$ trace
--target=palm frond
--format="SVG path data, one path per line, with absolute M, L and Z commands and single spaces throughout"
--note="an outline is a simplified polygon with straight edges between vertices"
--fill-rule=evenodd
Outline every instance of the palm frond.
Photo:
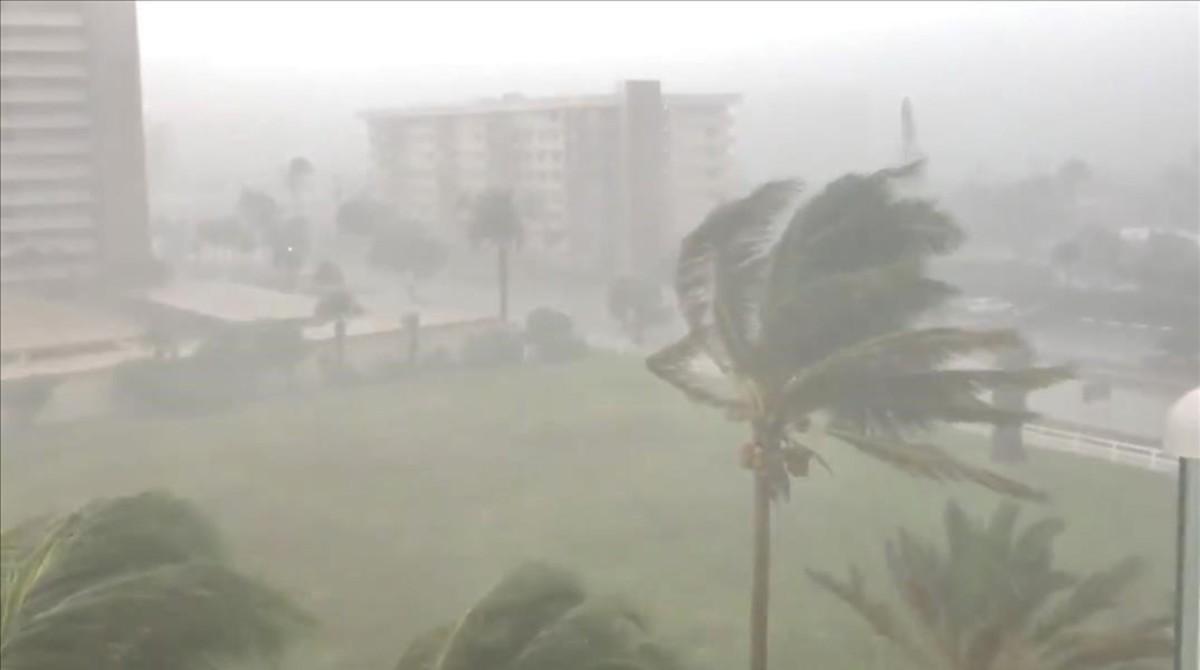
M 27 616 L 29 599 L 66 551 L 75 534 L 78 524 L 78 516 L 70 516 L 50 522 L 21 526 L 3 533 L 3 560 L 0 564 L 2 575 L 2 590 L 0 594 L 0 658 L 18 634 L 23 617 Z
M 938 210 L 929 201 L 895 198 L 883 173 L 872 175 L 847 175 L 831 183 L 795 213 L 776 248 L 776 256 L 768 291 L 770 304 L 781 304 L 779 298 L 807 283 L 831 273 L 847 272 L 888 265 L 907 258 L 920 258 L 949 252 L 963 240 L 962 232 L 946 214 Z
M 713 305 L 714 319 L 717 329 L 736 363 L 744 370 L 751 370 L 762 327 L 762 312 L 765 282 L 770 265 L 772 245 L 775 241 L 775 225 L 780 213 L 800 190 L 800 183 L 792 181 L 779 181 L 766 183 L 730 209 L 730 219 L 718 221 L 722 226 L 716 231 L 713 242 L 716 248 L 715 287 Z
M 812 569 L 806 569 L 807 575 L 819 586 L 832 594 L 855 610 L 870 626 L 874 633 L 890 641 L 905 653 L 913 661 L 923 665 L 926 661 L 925 655 L 914 642 L 911 634 L 905 630 L 886 604 L 881 601 L 871 599 L 865 592 L 861 573 L 852 565 L 847 581 L 841 581 L 829 573 Z
M 848 444 L 863 453 L 895 467 L 908 474 L 937 481 L 960 482 L 969 482 L 999 493 L 1033 501 L 1044 501 L 1047 497 L 1045 493 L 985 468 L 964 463 L 954 458 L 940 448 L 927 444 L 901 442 L 838 428 L 827 428 L 828 434 Z
M 696 369 L 705 359 L 708 351 L 703 344 L 705 337 L 703 332 L 691 331 L 678 341 L 649 356 L 646 360 L 647 368 L 655 375 L 679 389 L 689 398 L 696 402 L 737 412 L 746 410 L 746 404 L 734 395 L 717 387 L 719 379 Z
M 521 566 L 506 576 L 453 626 L 442 627 L 416 639 L 402 657 L 395 670 L 557 670 L 561 668 L 603 668 L 635 670 L 678 670 L 681 666 L 672 653 L 653 639 L 647 621 L 622 600 L 589 597 L 573 574 L 535 562 Z
M 141 668 L 181 667 L 194 658 L 220 656 L 228 658 L 260 657 L 269 659 L 280 654 L 291 637 L 312 625 L 313 621 L 275 590 L 216 563 L 189 561 L 116 574 L 65 594 L 48 589 L 35 594 L 25 605 L 35 615 L 27 618 L 6 642 L 5 667 L 20 667 L 24 660 L 54 656 L 60 659 L 54 668 Z
M 1043 643 L 1055 637 L 1067 629 L 1078 625 L 1095 615 L 1117 605 L 1119 596 L 1144 572 L 1144 562 L 1135 557 L 1130 557 L 1106 570 L 1091 574 L 1078 583 L 1069 595 L 1036 624 L 1031 636 L 1037 643 Z
M 776 376 L 785 380 L 799 370 L 848 347 L 906 328 L 914 317 L 954 296 L 958 291 L 944 282 L 926 277 L 920 259 L 907 258 L 887 265 L 825 275 L 773 297 L 764 307 L 763 328 L 764 349 L 769 357 L 768 369 Z
M 1016 533 L 1017 507 L 1009 502 L 999 507 L 989 520 L 971 518 L 952 500 L 945 510 L 946 549 L 902 530 L 885 545 L 886 565 L 911 619 L 913 634 L 896 642 L 906 654 L 916 639 L 931 661 L 918 667 L 943 667 L 949 670 L 1005 670 L 1012 668 L 1047 670 L 1090 670 L 1167 657 L 1171 654 L 1170 616 L 1148 619 L 1127 626 L 1078 632 L 1071 628 L 1102 611 L 1093 606 L 1068 606 L 1079 618 L 1070 626 L 1058 626 L 1051 630 L 1030 623 L 1051 604 L 1053 597 L 1077 582 L 1053 566 L 1053 540 L 1062 529 L 1061 519 L 1043 519 Z M 887 632 L 895 625 L 893 618 L 865 597 L 855 572 L 848 582 L 839 582 L 817 572 L 818 583 L 835 593 L 887 639 L 898 639 Z M 1091 592 L 1088 603 L 1108 602 L 1131 584 L 1136 572 L 1136 562 L 1126 561 L 1075 587 Z M 1064 607 L 1051 608 L 1048 619 L 1059 621 Z
M 775 218 L 799 189 L 798 182 L 780 181 L 766 184 L 747 196 L 718 207 L 682 241 L 675 279 L 675 289 L 680 309 L 690 330 L 721 336 L 720 348 L 709 353 L 723 369 L 727 369 L 734 358 L 745 363 L 758 315 L 759 293 L 766 269 Z
M 312 620 L 280 593 L 231 569 L 216 530 L 193 506 L 160 492 L 95 502 L 76 513 L 34 532 L 30 527 L 4 533 L 1 656 L 5 669 L 57 667 L 62 670 L 136 670 L 186 666 L 214 657 L 275 657 L 292 637 L 310 627 Z
M 1126 628 L 1095 633 L 1078 633 L 1066 636 L 1053 646 L 1053 651 L 1049 654 L 1048 665 L 1053 670 L 1093 670 L 1125 663 L 1154 659 L 1170 659 L 1174 654 L 1174 642 L 1169 618 L 1156 618 L 1147 620 Z
M 1031 390 L 1044 387 L 1071 377 L 1072 369 L 1064 367 L 1031 368 L 1022 370 L 942 369 L 935 367 L 952 356 L 999 347 L 1015 338 L 1011 331 L 975 332 L 952 329 L 927 329 L 891 334 L 842 350 L 806 368 L 789 380 L 781 395 L 783 407 L 793 417 L 802 417 L 819 410 L 829 410 L 839 419 L 865 430 L 884 432 L 927 427 L 932 421 L 998 423 L 1029 421 L 1036 416 L 1031 412 L 996 407 L 982 397 L 984 393 L 998 389 Z

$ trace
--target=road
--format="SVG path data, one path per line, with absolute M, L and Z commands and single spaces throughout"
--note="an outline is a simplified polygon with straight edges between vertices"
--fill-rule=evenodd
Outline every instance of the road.
M 421 302 L 413 303 L 404 280 L 391 273 L 354 264 L 352 255 L 342 259 L 348 281 L 361 302 L 372 312 L 401 314 L 438 308 L 476 314 L 495 314 L 498 308 L 494 256 L 485 249 L 460 255 L 448 270 L 417 290 Z M 1172 390 L 1123 383 L 1118 378 L 1108 399 L 1087 403 L 1083 401 L 1080 382 L 1068 382 L 1031 395 L 1030 407 L 1055 419 L 1141 436 L 1156 441 L 1161 435 L 1163 415 L 1177 394 Z M 635 348 L 606 309 L 606 287 L 600 282 L 561 278 L 545 278 L 523 264 L 518 254 L 511 268 L 510 320 L 519 324 L 533 308 L 545 306 L 565 312 L 575 320 L 577 329 L 594 347 L 631 352 Z M 1104 372 L 1087 358 L 1101 353 L 1106 358 L 1137 370 L 1140 362 L 1140 347 L 1115 335 L 1101 343 L 1037 329 L 1028 334 L 1040 353 L 1042 364 L 1084 359 L 1082 372 L 1087 376 Z M 650 352 L 684 331 L 682 321 L 674 316 L 672 322 L 650 332 L 641 351 Z

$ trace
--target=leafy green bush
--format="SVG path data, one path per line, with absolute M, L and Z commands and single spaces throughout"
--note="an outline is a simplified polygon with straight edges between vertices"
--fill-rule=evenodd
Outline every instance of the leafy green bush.
M 462 364 L 469 367 L 489 367 L 523 362 L 524 356 L 524 342 L 519 334 L 508 329 L 498 328 L 471 336 L 464 345 L 460 355 Z
M 194 355 L 188 358 L 136 361 L 121 365 L 114 372 L 112 389 L 118 403 L 136 411 L 183 413 L 224 409 L 258 394 L 263 376 L 274 372 L 290 378 L 295 368 L 311 350 L 296 324 L 268 322 L 224 329 L 201 343 Z
M 544 362 L 554 363 L 577 359 L 587 352 L 586 343 L 576 334 L 573 321 L 568 314 L 546 307 L 541 307 L 531 311 L 526 320 L 525 338 L 535 359 Z

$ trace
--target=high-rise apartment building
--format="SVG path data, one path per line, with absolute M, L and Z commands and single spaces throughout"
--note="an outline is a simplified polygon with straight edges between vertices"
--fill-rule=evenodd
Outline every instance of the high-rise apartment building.
M 135 268 L 149 259 L 139 54 L 134 2 L 32 2 L 0 1 L 0 281 L 7 284 L 30 281 L 85 280 L 112 271 Z
M 574 264 L 607 271 L 655 271 L 677 239 L 715 205 L 732 194 L 732 105 L 739 99 L 733 95 L 664 95 L 657 81 L 627 81 L 614 94 L 530 99 L 517 95 L 453 106 L 365 111 L 380 195 L 394 204 L 404 216 L 446 230 L 463 224 L 474 195 L 494 187 L 513 191 L 527 232 L 527 242 L 536 250 Z

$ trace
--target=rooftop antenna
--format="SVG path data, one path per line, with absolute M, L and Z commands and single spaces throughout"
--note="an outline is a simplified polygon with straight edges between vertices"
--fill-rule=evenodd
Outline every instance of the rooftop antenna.
M 908 164 L 922 157 L 922 153 L 917 144 L 917 134 L 914 115 L 910 99 L 906 97 L 902 100 L 901 111 L 901 137 L 902 141 L 901 154 L 901 164 Z

